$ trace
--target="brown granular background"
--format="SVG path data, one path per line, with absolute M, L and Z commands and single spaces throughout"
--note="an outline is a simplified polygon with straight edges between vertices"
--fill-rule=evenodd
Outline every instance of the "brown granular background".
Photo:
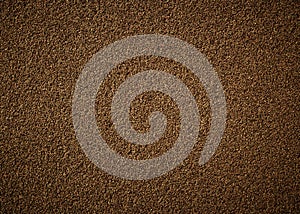
M 84 3 L 78 4 L 54 2 L 41 3 L 0 1 L 1 19 L 1 61 L 0 86 L 1 100 L 0 147 L 1 153 L 0 212 L 6 213 L 295 213 L 300 210 L 299 200 L 300 160 L 299 129 L 300 113 L 299 36 L 299 3 L 295 1 L 221 1 L 217 3 L 197 1 L 107 1 L 99 3 Z M 210 112 L 208 100 L 202 86 L 184 66 L 163 58 L 151 57 L 140 57 L 125 62 L 114 69 L 104 85 L 99 88 L 111 95 L 102 98 L 99 90 L 97 98 L 97 119 L 100 132 L 112 148 L 124 156 L 136 159 L 144 159 L 162 154 L 171 147 L 178 132 L 178 110 L 175 103 L 167 96 L 156 92 L 148 92 L 136 98 L 132 104 L 130 116 L 135 128 L 140 131 L 147 131 L 148 125 L 147 117 L 153 110 L 162 109 L 168 117 L 168 127 L 163 139 L 148 147 L 134 146 L 119 138 L 110 125 L 109 112 L 106 108 L 114 90 L 125 78 L 146 68 L 155 68 L 172 73 L 182 79 L 195 96 L 201 116 L 199 140 L 191 154 L 180 166 L 160 177 L 146 181 L 128 181 L 109 175 L 98 168 L 87 158 L 76 139 L 71 114 L 72 97 L 77 79 L 87 61 L 99 50 L 110 43 L 129 36 L 148 33 L 170 35 L 186 41 L 193 45 L 205 55 L 213 66 L 223 85 L 227 103 L 227 120 L 226 129 L 221 143 L 211 160 L 203 166 L 197 165 L 210 123 Z

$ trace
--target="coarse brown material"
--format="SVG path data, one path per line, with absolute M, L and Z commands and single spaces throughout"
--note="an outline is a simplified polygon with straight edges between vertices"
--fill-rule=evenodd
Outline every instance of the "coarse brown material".
M 299 1 L 221 1 L 217 3 L 210 1 L 117 1 L 78 4 L 57 2 L 37 3 L 26 1 L 0 1 L 1 25 L 0 121 L 0 149 L 1 153 L 0 212 L 5 213 L 295 213 L 300 210 L 299 165 L 300 114 L 299 35 Z M 162 110 L 168 118 L 167 129 L 162 139 L 152 145 L 143 146 L 131 144 L 120 138 L 113 128 L 108 107 L 116 88 L 127 78 L 145 69 L 158 69 L 175 75 L 188 86 L 196 100 L 201 118 L 199 140 L 189 157 L 179 166 L 161 177 L 145 181 L 130 181 L 111 176 L 95 166 L 87 157 L 77 141 L 72 121 L 72 98 L 77 80 L 84 66 L 95 53 L 105 46 L 120 39 L 139 34 L 161 34 L 173 36 L 190 43 L 205 55 L 213 66 L 223 85 L 227 104 L 227 115 L 226 128 L 222 141 L 212 159 L 202 167 L 197 163 L 210 126 L 210 108 L 205 90 L 189 70 L 182 65 L 169 59 L 151 56 L 143 56 L 131 59 L 114 68 L 105 82 L 99 89 L 96 105 L 99 131 L 111 148 L 126 157 L 140 160 L 158 156 L 171 148 L 178 134 L 179 126 L 179 110 L 170 97 L 158 92 L 148 92 L 139 96 L 132 102 L 130 116 L 134 128 L 142 132 L 149 130 L 148 116 L 152 111 Z

